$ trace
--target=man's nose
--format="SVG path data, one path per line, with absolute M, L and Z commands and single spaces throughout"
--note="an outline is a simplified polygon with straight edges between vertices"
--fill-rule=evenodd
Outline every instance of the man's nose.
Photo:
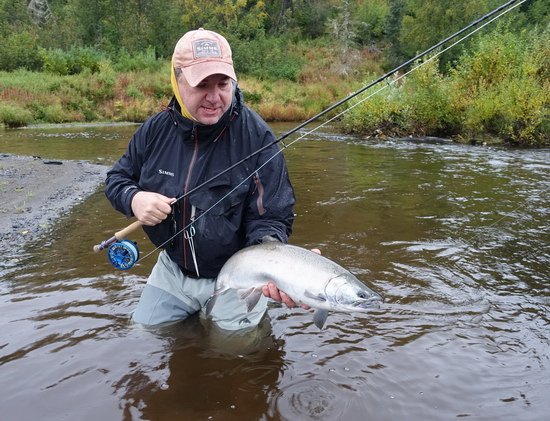
M 215 88 L 208 89 L 206 95 L 206 99 L 210 101 L 216 101 L 219 96 L 219 90 L 217 87 L 213 87 Z

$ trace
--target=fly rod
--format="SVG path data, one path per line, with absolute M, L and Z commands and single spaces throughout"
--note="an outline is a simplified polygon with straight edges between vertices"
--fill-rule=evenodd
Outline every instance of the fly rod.
M 255 151 L 208 179 L 194 187 L 174 200 L 173 204 L 203 188 L 218 178 L 265 150 L 282 141 L 298 131 L 371 88 L 387 79 L 409 65 L 429 54 L 443 45 L 456 38 L 479 24 L 511 6 L 520 0 L 511 0 L 472 22 L 463 28 L 398 66 L 325 109 L 274 140 Z M 108 258 L 116 269 L 130 269 L 139 258 L 139 251 L 134 243 L 124 238 L 144 225 L 139 221 L 135 221 L 109 238 L 93 246 L 93 251 L 98 252 L 108 247 Z

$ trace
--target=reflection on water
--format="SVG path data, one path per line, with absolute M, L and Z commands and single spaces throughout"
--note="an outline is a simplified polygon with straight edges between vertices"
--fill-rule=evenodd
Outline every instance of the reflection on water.
M 0 306 L 1 313 L 0 364 L 2 418 L 22 420 L 96 419 L 329 420 L 415 420 L 456 418 L 543 420 L 550 409 L 549 313 L 550 299 L 549 150 L 504 150 L 454 145 L 446 142 L 410 142 L 364 143 L 352 137 L 323 133 L 308 137 L 285 151 L 298 199 L 293 243 L 306 247 L 318 247 L 386 297 L 386 304 L 368 314 L 331 314 L 323 331 L 314 326 L 311 311 L 272 306 L 263 328 L 235 337 L 223 337 L 196 318 L 161 329 L 146 330 L 132 324 L 129 319 L 157 253 L 128 272 L 115 272 L 104 255 L 91 253 L 91 247 L 128 223 L 123 217 L 113 211 L 100 191 L 62 220 L 48 238 L 30 245 L 23 254 L 1 259 Z M 135 127 L 92 127 L 81 126 L 0 132 L 0 151 L 64 159 L 86 159 L 111 163 L 122 151 Z M 144 255 L 153 250 L 141 232 L 133 237 Z
M 267 393 L 274 389 L 283 365 L 282 340 L 275 339 L 272 335 L 269 320 L 265 320 L 259 329 L 249 332 L 225 335 L 202 326 L 197 316 L 183 323 L 176 324 L 169 329 L 163 329 L 162 335 L 170 342 L 171 355 L 167 366 L 169 375 L 164 382 L 151 388 L 144 389 L 141 384 L 138 391 L 126 388 L 126 403 L 133 408 L 135 396 L 147 392 L 143 397 L 144 406 L 142 415 L 146 419 L 196 419 L 221 419 L 226 420 L 260 419 L 267 410 Z

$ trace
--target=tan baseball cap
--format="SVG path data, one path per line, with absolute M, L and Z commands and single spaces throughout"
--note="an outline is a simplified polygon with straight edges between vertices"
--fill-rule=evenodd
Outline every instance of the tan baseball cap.
M 172 61 L 175 68 L 180 68 L 189 84 L 193 87 L 197 86 L 204 78 L 214 74 L 221 74 L 226 75 L 237 82 L 237 78 L 233 67 L 232 54 L 229 44 L 225 38 L 219 34 L 215 32 L 200 28 L 197 30 L 189 31 L 180 38 L 175 47 Z

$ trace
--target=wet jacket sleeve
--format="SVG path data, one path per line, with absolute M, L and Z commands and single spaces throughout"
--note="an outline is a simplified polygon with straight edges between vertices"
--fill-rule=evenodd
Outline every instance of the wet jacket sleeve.
M 116 162 L 111 170 L 107 173 L 105 193 L 108 199 L 116 210 L 120 211 L 128 217 L 132 217 L 133 213 L 131 207 L 131 202 L 135 194 L 140 191 L 139 184 L 140 174 L 144 156 L 146 145 L 147 132 L 149 123 L 147 122 L 139 128 L 133 136 L 123 156 Z
M 271 236 L 286 244 L 292 231 L 292 225 L 294 218 L 293 207 L 295 200 L 294 192 L 290 181 L 284 157 L 277 144 L 267 149 L 260 154 L 257 166 L 258 170 L 253 177 L 253 192 L 249 197 L 245 212 L 245 246 L 260 243 L 265 236 Z M 271 132 L 267 132 L 264 144 L 271 142 L 276 138 Z

